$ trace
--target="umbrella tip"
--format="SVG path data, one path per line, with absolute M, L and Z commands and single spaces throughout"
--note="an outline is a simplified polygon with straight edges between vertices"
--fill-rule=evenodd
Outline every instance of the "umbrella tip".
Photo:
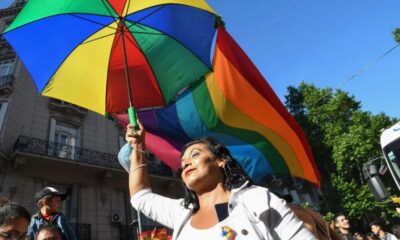
M 223 21 L 221 16 L 216 16 L 215 20 L 215 24 L 214 27 L 216 28 L 221 27 L 225 28 L 225 22 Z

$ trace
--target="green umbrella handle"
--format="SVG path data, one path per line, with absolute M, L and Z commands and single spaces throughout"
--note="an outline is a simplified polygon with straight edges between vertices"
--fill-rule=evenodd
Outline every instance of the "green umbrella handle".
M 130 123 L 136 131 L 137 128 L 138 130 L 138 125 L 136 115 L 136 111 L 133 106 L 131 106 L 128 108 L 128 112 Z

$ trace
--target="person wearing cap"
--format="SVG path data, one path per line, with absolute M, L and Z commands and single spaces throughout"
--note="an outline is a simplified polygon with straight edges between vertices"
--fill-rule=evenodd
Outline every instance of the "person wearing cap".
M 38 208 L 38 212 L 32 216 L 30 224 L 28 228 L 28 236 L 30 240 L 34 240 L 37 234 L 40 227 L 44 225 L 48 225 L 52 224 L 58 226 L 65 240 L 75 240 L 77 239 L 73 230 L 66 218 L 65 215 L 59 212 L 62 202 L 67 196 L 67 194 L 60 191 L 53 187 L 45 187 L 40 190 L 35 194 L 34 198 L 36 202 Z

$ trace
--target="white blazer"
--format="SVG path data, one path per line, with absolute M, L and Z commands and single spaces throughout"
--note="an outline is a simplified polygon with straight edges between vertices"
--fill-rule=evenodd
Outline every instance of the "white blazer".
M 286 205 L 285 201 L 279 198 L 273 194 L 266 188 L 255 186 L 247 187 L 246 183 L 238 189 L 232 189 L 228 208 L 229 216 L 225 225 L 232 229 L 236 235 L 235 239 L 240 240 L 244 239 L 253 240 L 287 240 L 291 239 L 298 240 L 318 240 L 303 224 Z M 177 240 L 180 232 L 185 224 L 191 218 L 191 210 L 183 207 L 183 199 L 172 199 L 154 193 L 148 188 L 138 191 L 131 199 L 131 203 L 134 208 L 142 213 L 149 218 L 166 226 L 174 230 L 172 239 Z

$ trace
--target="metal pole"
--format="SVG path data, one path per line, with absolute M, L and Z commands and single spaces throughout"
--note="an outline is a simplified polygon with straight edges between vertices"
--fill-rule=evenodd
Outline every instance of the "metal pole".
M 125 34 L 124 28 L 125 24 L 123 19 L 124 18 L 120 17 L 119 29 L 120 31 L 123 47 L 123 52 L 125 71 L 125 76 L 127 84 L 128 90 L 128 94 L 129 106 L 132 106 L 131 87 L 130 84 L 130 80 L 128 68 L 128 62 L 126 53 Z
M 139 232 L 142 233 L 142 228 L 141 219 L 141 215 L 139 210 L 137 210 L 137 214 L 138 226 Z
M 129 75 L 128 62 L 126 50 L 125 35 L 125 22 L 123 17 L 119 17 L 119 28 L 121 36 L 123 47 L 123 52 L 125 71 L 125 76 L 127 83 L 128 94 L 129 106 L 128 113 L 131 125 L 133 125 L 134 129 L 134 130 L 138 128 L 138 126 L 136 118 L 136 112 L 133 106 L 131 92 L 130 78 Z

